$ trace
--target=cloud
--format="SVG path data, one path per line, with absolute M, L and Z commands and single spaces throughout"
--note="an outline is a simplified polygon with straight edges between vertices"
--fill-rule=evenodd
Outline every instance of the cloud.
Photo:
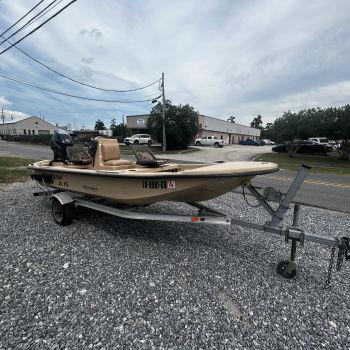
M 90 64 L 94 62 L 94 58 L 92 57 L 83 58 L 85 57 L 81 58 L 81 61 L 85 63 Z
M 80 31 L 80 34 L 83 35 L 88 35 L 96 39 L 99 39 L 103 36 L 102 32 L 98 29 L 96 28 L 95 28 L 88 30 L 89 29 L 84 29 Z
M 13 104 L 3 96 L 0 96 L 0 107 L 4 107 Z
M 86 0 L 74 4 L 56 18 L 21 43 L 21 47 L 46 64 L 74 78 L 96 86 L 120 90 L 141 86 L 157 79 L 165 71 L 165 96 L 177 104 L 191 104 L 201 113 L 225 119 L 234 114 L 238 123 L 249 124 L 254 115 L 261 114 L 264 122 L 273 120 L 285 111 L 317 106 L 343 105 L 349 103 L 350 59 L 350 27 L 347 22 L 350 15 L 350 2 L 346 0 L 334 2 L 323 0 L 308 2 L 300 0 L 284 0 L 220 1 L 200 0 L 168 2 L 157 0 L 128 2 L 111 0 L 100 2 Z M 79 123 L 93 123 L 97 116 L 106 118 L 121 120 L 123 114 L 141 113 L 148 112 L 152 106 L 146 103 L 125 105 L 80 101 L 34 90 L 0 79 L 0 93 L 13 103 L 12 108 L 25 111 L 30 114 L 43 114 L 58 122 L 72 122 L 72 117 Z M 75 84 L 37 65 L 12 48 L 0 57 L 0 72 L 70 93 L 108 99 L 130 99 L 159 93 L 158 86 L 128 94 L 105 93 Z M 9 1 L 1 3 L 0 20 L 2 30 L 22 16 L 25 10 L 35 3 Z

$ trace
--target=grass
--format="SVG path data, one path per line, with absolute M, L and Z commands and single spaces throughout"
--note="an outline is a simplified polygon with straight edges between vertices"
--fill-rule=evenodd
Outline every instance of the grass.
M 17 157 L 0 157 L 0 183 L 8 183 L 20 181 L 26 181 L 29 177 L 32 171 L 26 170 L 26 166 L 34 161 L 33 159 L 29 159 Z
M 318 173 L 330 173 L 344 175 L 350 175 L 350 161 L 339 160 L 337 152 L 333 152 L 329 155 L 319 155 L 297 154 L 290 156 L 286 153 L 269 153 L 263 154 L 255 158 L 255 160 L 277 163 L 280 168 L 294 170 L 298 170 L 302 164 L 306 164 L 312 166 L 311 172 Z

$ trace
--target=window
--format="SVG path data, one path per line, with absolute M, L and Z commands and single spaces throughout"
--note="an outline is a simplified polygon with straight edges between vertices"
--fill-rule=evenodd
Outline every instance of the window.
M 207 139 L 207 137 L 203 137 L 202 139 Z
M 32 130 L 32 134 L 35 135 L 35 130 Z
M 210 136 L 209 135 L 208 140 L 211 140 L 213 138 Z
M 31 130 L 29 128 L 28 130 L 28 135 L 32 134 L 31 133 Z
M 215 135 L 215 137 L 212 138 L 216 140 L 218 139 Z
M 26 130 L 24 128 L 23 132 L 25 136 L 26 134 Z

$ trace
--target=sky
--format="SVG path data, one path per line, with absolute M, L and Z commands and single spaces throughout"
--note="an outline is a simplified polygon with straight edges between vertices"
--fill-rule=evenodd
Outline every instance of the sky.
M 234 115 L 237 123 L 248 124 L 259 113 L 264 123 L 271 122 L 288 110 L 295 112 L 301 109 L 316 107 L 341 106 L 350 102 L 350 1 L 346 0 L 249 0 L 190 0 L 176 1 L 79 0 L 19 44 L 20 48 L 54 69 L 82 82 L 109 89 L 123 90 L 141 87 L 159 79 L 165 72 L 165 96 L 175 104 L 190 104 L 201 114 L 224 119 Z M 12 82 L 0 77 L 0 107 L 12 114 L 24 113 L 30 115 L 44 116 L 48 120 L 77 127 L 90 126 L 100 117 L 108 127 L 113 117 L 119 123 L 125 115 L 148 113 L 152 107 L 151 102 L 125 104 L 88 101 L 57 95 Z M 126 93 L 103 92 L 76 84 L 47 70 L 13 48 L 0 55 L 0 73 L 18 79 L 70 94 L 108 100 L 146 100 L 160 95 L 158 83 L 144 90 Z M 38 2 L 30 0 L 0 0 L 0 34 Z M 11 39 L 18 39 L 50 15 L 47 15 Z M 64 0 L 55 9 L 59 8 L 70 1 Z M 0 50 L 8 45 L 3 43 Z

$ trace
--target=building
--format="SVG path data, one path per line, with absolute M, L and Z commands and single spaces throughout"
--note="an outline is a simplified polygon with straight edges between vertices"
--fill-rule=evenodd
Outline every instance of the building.
M 199 114 L 199 120 L 200 128 L 195 138 L 201 138 L 207 136 L 216 136 L 224 140 L 228 144 L 232 144 L 237 143 L 241 140 L 244 140 L 248 138 L 253 139 L 258 139 L 260 135 L 261 130 L 253 128 L 233 122 L 220 119 Z M 126 116 L 127 126 L 133 134 L 138 133 L 148 133 L 147 124 L 148 114 L 143 114 L 141 115 L 136 115 Z
M 53 134 L 54 130 L 60 129 L 58 127 L 38 117 L 34 116 L 23 116 L 25 117 L 20 117 L 0 118 L 0 135 L 34 135 Z

